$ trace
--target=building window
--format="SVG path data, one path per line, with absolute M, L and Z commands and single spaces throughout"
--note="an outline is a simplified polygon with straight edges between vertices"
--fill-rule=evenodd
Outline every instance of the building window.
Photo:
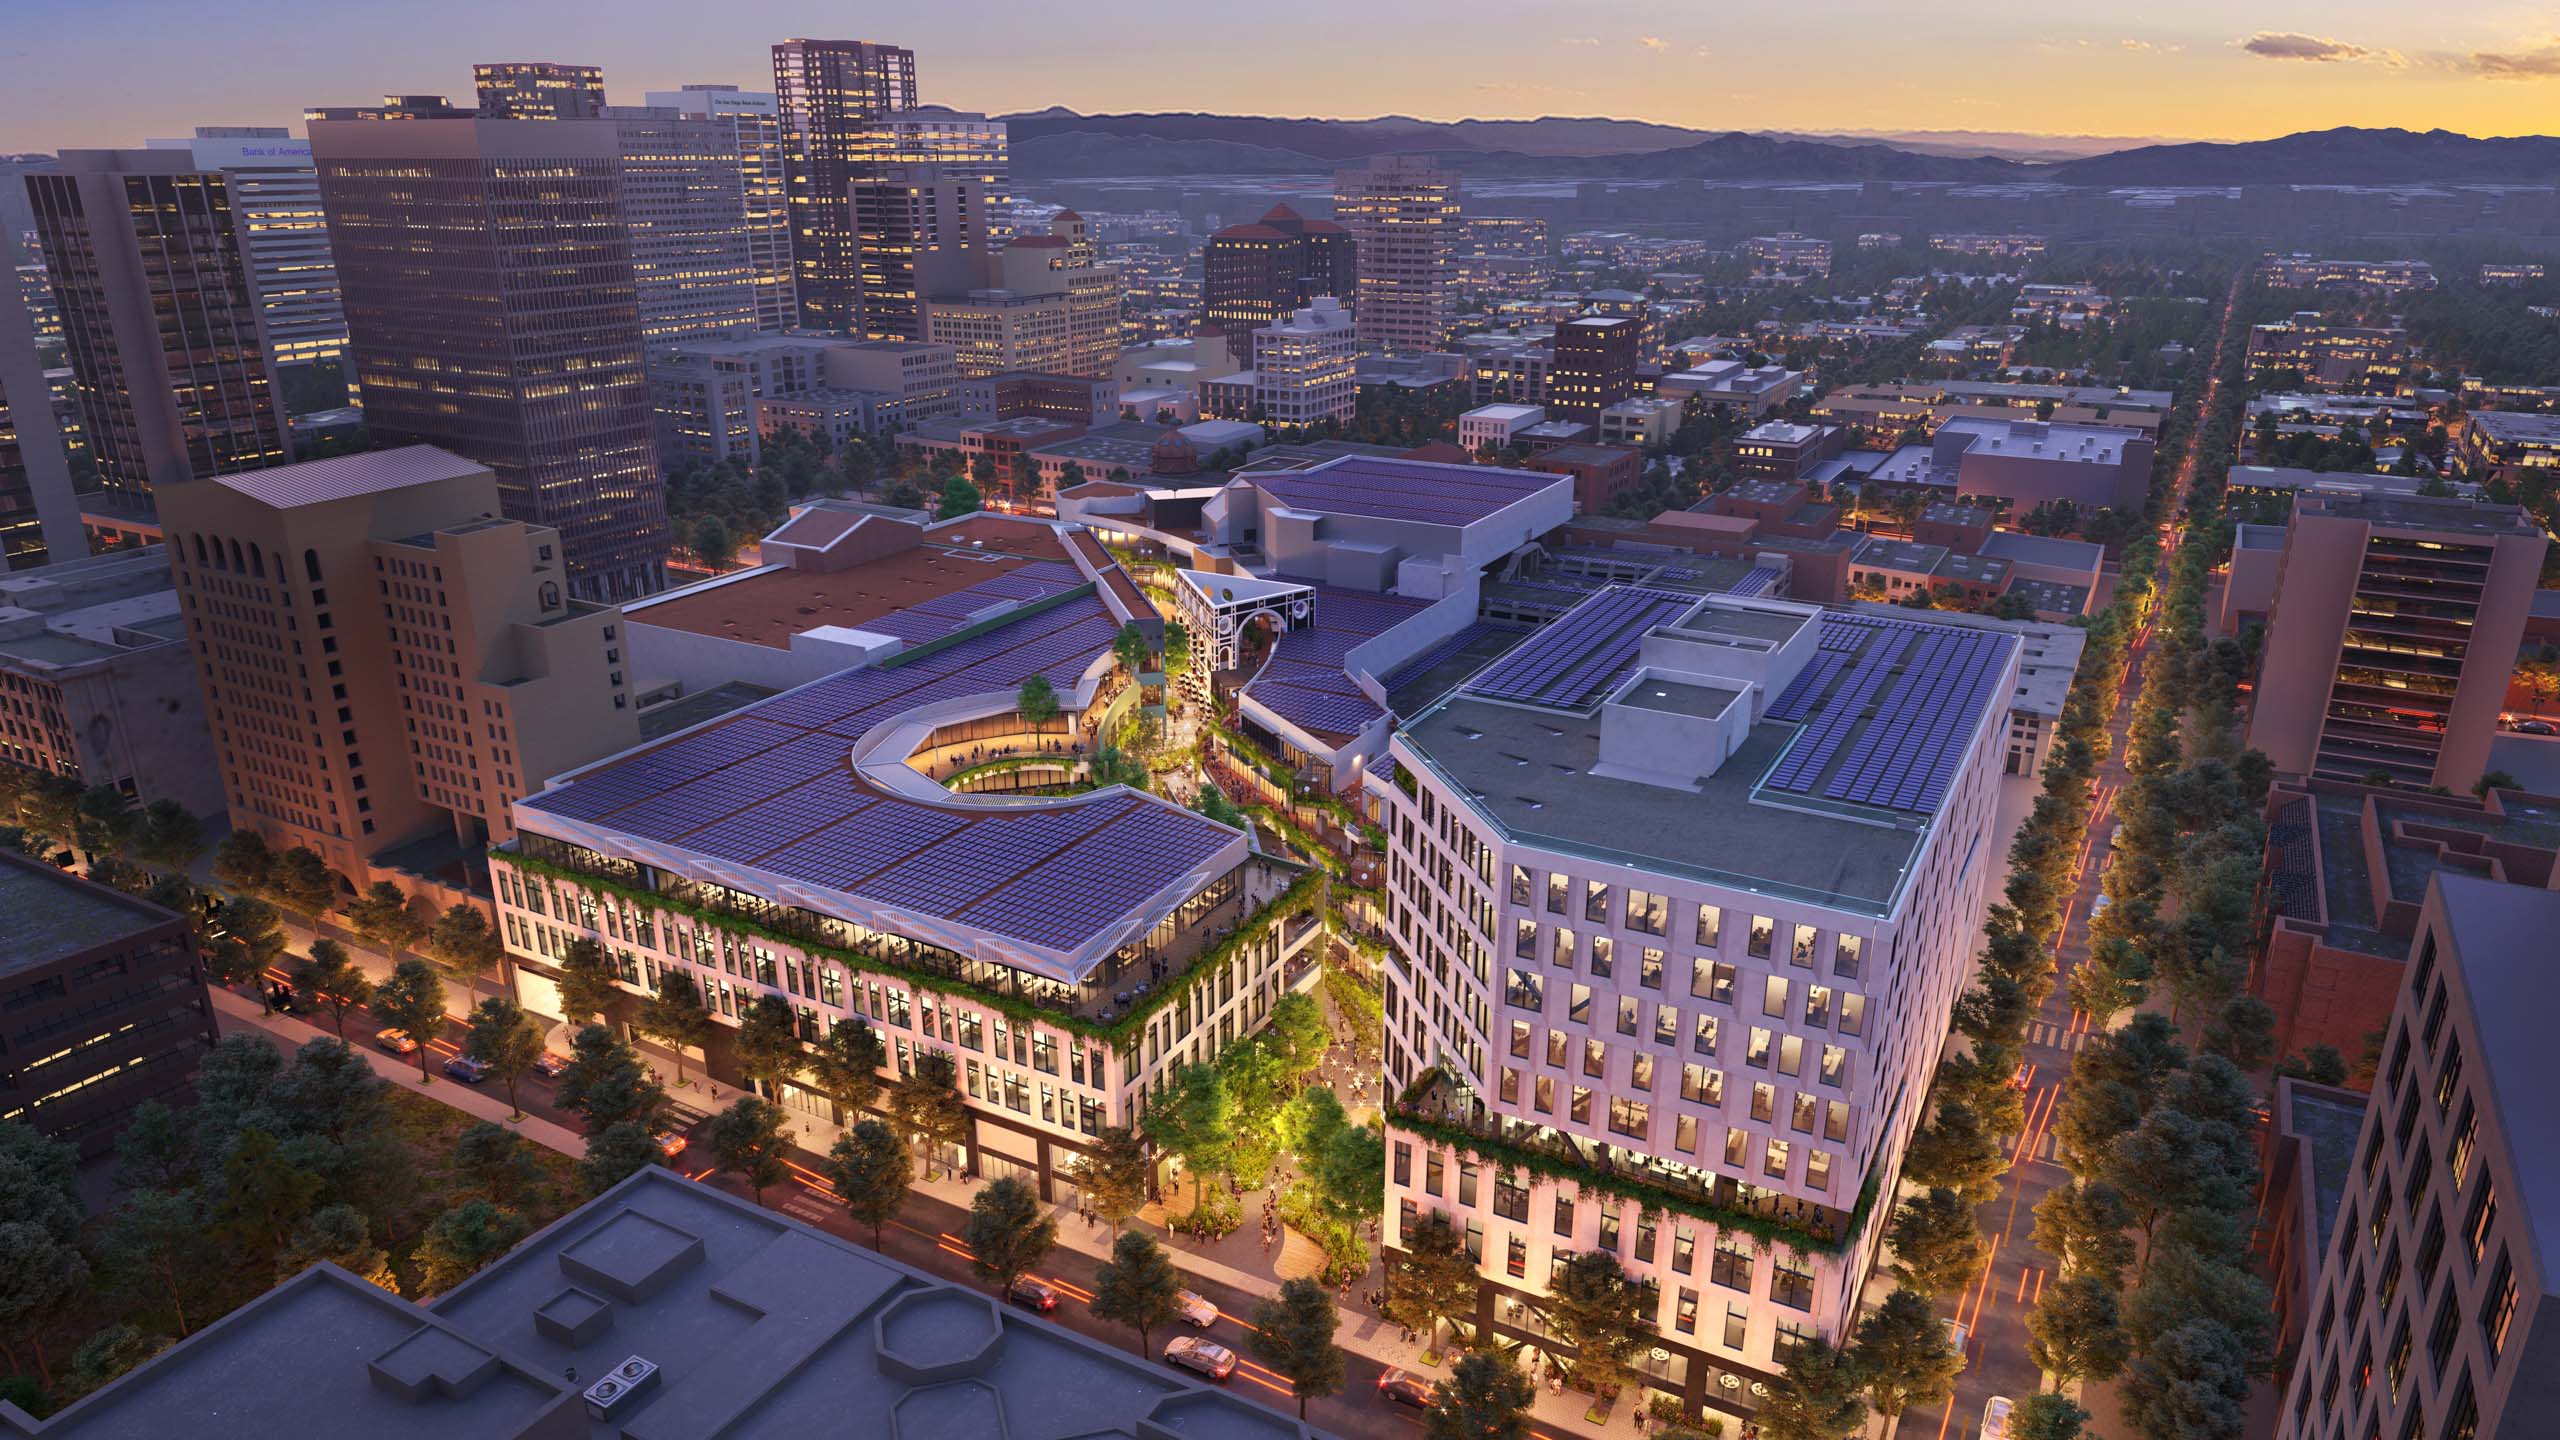
M 1699 1295 L 1697 1291 L 1681 1287 L 1676 1293 L 1675 1328 L 1681 1334 L 1694 1335 L 1696 1331 Z
M 1860 973 L 1863 943 L 1860 937 L 1842 933 L 1835 938 L 1834 976 L 1845 978 L 1857 978 Z
M 2479 1322 L 2488 1359 L 2493 1367 L 2501 1359 L 2504 1343 L 2517 1305 L 2518 1291 L 2516 1278 L 2507 1253 L 2502 1249 L 2497 1263 L 2490 1276 L 2479 1313 Z
M 1790 963 L 1800 967 L 1812 967 L 1818 934 L 1814 926 L 1799 924 L 1794 927 Z
M 1606 924 L 1610 917 L 1610 885 L 1601 881 L 1591 881 L 1586 884 L 1583 918 L 1592 922 Z
M 1749 1294 L 1753 1285 L 1754 1258 L 1750 1242 L 1742 1236 L 1719 1233 L 1714 1243 L 1710 1266 L 1710 1278 L 1715 1284 Z
M 1398 1141 L 1394 1147 L 1394 1181 L 1400 1187 L 1411 1185 L 1412 1146 L 1408 1142 Z
M 1731 1004 L 1736 971 L 1734 966 L 1699 956 L 1693 962 L 1692 995 L 1725 1004 Z
M 1754 915 L 1751 920 L 1746 949 L 1749 957 L 1766 960 L 1771 957 L 1775 922 L 1770 917 Z
M 1701 905 L 1698 910 L 1695 926 L 1695 942 L 1700 948 L 1713 949 L 1720 947 L 1721 921 L 1721 907 L 1709 905 Z
M 2464 1237 L 2470 1261 L 2476 1268 L 2485 1253 L 2487 1239 L 2494 1227 L 2497 1215 L 2497 1202 L 2494 1180 L 2484 1175 L 2482 1187 L 2473 1200 L 2465 1222 Z
M 1810 1264 L 1781 1251 L 1776 1256 L 1771 1298 L 1775 1304 L 1810 1313 L 1813 1299 L 1813 1274 Z
M 1726 1348 L 1738 1351 L 1746 1347 L 1749 1313 L 1747 1307 L 1739 1303 L 1728 1302 L 1723 1331 L 1722 1343 Z
M 1575 1203 L 1573 1196 L 1559 1193 L 1554 1199 L 1552 1210 L 1553 1231 L 1557 1236 L 1570 1240 L 1574 1235 Z
M 1668 898 L 1661 894 L 1631 889 L 1628 894 L 1626 928 L 1655 936 L 1665 935 L 1667 928 Z

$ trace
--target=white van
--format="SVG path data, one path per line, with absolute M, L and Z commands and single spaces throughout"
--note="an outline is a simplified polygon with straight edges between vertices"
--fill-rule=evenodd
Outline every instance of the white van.
M 1994 1396 L 1987 1400 L 1980 1432 L 1980 1440 L 2009 1440 L 2009 1420 L 2014 1403 L 2010 1397 Z

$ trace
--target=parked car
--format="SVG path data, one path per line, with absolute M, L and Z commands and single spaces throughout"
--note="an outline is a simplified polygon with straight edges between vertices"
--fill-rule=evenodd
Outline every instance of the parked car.
M 1942 1319 L 1949 1345 L 1959 1361 L 1959 1372 L 1963 1367 L 1970 1336 L 1969 1327 L 1950 1317 Z
M 1007 1298 L 1014 1303 L 1043 1314 L 1055 1311 L 1058 1298 L 1056 1289 L 1033 1277 L 1026 1275 L 1015 1278 L 1008 1287 Z
M 556 1079 L 564 1072 L 569 1063 L 567 1059 L 551 1052 L 544 1051 L 532 1065 L 532 1072 L 547 1079 Z
M 1212 1341 L 1197 1336 L 1182 1336 L 1169 1342 L 1164 1353 L 1167 1362 L 1217 1381 L 1224 1381 L 1232 1374 L 1238 1362 L 1235 1352 Z
M 2519 722 L 2514 728 L 2520 733 L 2542 736 L 2549 736 L 2560 733 L 2560 727 L 2556 727 L 2552 722 L 2536 719 Z
M 1378 1393 L 1387 1400 L 1420 1409 L 1429 1407 L 1434 1397 L 1435 1389 L 1433 1382 L 1396 1367 L 1389 1367 L 1382 1372 L 1377 1384 Z
M 2010 1416 L 2015 1404 L 2009 1396 L 1993 1396 L 1986 1402 L 1979 1440 L 2008 1440 Z
M 378 1046 L 388 1052 L 400 1055 L 415 1054 L 419 1044 L 405 1031 L 398 1029 L 383 1029 L 377 1033 L 375 1039 Z
M 467 1084 L 479 1084 L 487 1078 L 490 1072 L 488 1066 L 466 1055 L 456 1055 L 447 1059 L 440 1068 L 446 1076 Z
M 1196 1327 L 1206 1328 L 1215 1323 L 1220 1314 L 1219 1308 L 1204 1297 L 1185 1289 L 1178 1293 L 1176 1302 L 1179 1318 Z

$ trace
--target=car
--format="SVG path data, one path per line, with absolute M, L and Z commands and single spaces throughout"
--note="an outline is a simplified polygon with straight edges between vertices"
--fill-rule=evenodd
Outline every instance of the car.
M 664 1157 L 671 1160 L 685 1151 L 689 1144 L 687 1137 L 672 1130 L 662 1130 L 654 1132 L 652 1137 Z
M 418 1042 L 402 1029 L 382 1029 L 375 1037 L 376 1044 L 385 1051 L 400 1055 L 414 1054 L 418 1048 Z
M 551 1052 L 545 1051 L 536 1059 L 531 1068 L 533 1073 L 547 1079 L 557 1079 L 565 1070 L 569 1063 L 567 1059 Z
M 1176 1306 L 1178 1317 L 1197 1328 L 1206 1328 L 1215 1323 L 1220 1314 L 1219 1308 L 1213 1303 L 1194 1292 L 1185 1289 L 1178 1292 L 1176 1299 Z
M 2541 736 L 2549 736 L 2560 733 L 2560 727 L 2556 727 L 2552 722 L 2537 719 L 2520 722 L 2514 728 L 2520 733 Z
M 1171 1340 L 1165 1349 L 1164 1358 L 1168 1364 L 1191 1370 L 1211 1380 L 1224 1381 L 1232 1374 L 1238 1362 L 1235 1352 L 1215 1342 L 1197 1336 L 1183 1336 Z
M 1387 1400 L 1420 1409 L 1429 1407 L 1433 1400 L 1435 1391 L 1433 1382 L 1392 1365 L 1382 1372 L 1377 1383 L 1378 1394 Z
M 1026 1275 L 1015 1278 L 1007 1287 L 1007 1298 L 1014 1303 L 1043 1314 L 1055 1311 L 1058 1299 L 1057 1291 L 1049 1285 L 1031 1276 Z
M 1996 1395 L 1987 1399 L 1978 1440 L 2008 1440 L 2010 1416 L 2015 1402 L 2009 1397 Z
M 1950 1317 L 1942 1319 L 1950 1348 L 1957 1357 L 1959 1372 L 1963 1367 L 1970 1336 L 1969 1327 Z
M 467 1084 L 478 1084 L 485 1080 L 490 1073 L 489 1066 L 466 1055 L 456 1055 L 447 1059 L 440 1067 L 445 1076 Z
M 2089 912 L 2089 917 L 2093 922 L 2111 904 L 2111 898 L 2102 892 L 2093 900 Z

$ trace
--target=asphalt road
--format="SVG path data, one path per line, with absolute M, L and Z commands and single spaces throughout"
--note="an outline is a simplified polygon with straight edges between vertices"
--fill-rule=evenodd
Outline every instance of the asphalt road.
M 1898 1435 L 1942 1440 L 1970 1440 L 1978 1435 L 1986 1404 L 1993 1396 L 2023 1397 L 2043 1388 L 2042 1372 L 2029 1356 L 2027 1322 L 2044 1285 L 2057 1279 L 2055 1260 L 2032 1243 L 2034 1205 L 2066 1179 L 2051 1130 L 2073 1058 L 2091 1039 L 2087 1018 L 2071 1008 L 2062 981 L 2088 954 L 2087 919 L 2100 894 L 2102 862 L 2118 822 L 2112 805 L 2125 780 L 2129 730 L 2152 633 L 2147 625 L 2133 646 L 2108 727 L 2114 744 L 2097 777 L 2098 799 L 2078 854 L 2078 882 L 2056 950 L 2056 985 L 2028 1032 L 2019 1083 L 2026 1092 L 2025 1128 L 2013 1151 L 2020 1154 L 1994 1200 L 1977 1211 L 1988 1256 L 1983 1272 L 1954 1301 L 1940 1301 L 1939 1313 L 1969 1328 L 1965 1366 L 1949 1405 L 1905 1412 Z M 2236 283 L 2219 320 L 2215 365 L 2198 407 L 2198 419 L 2210 413 L 2219 393 L 2222 356 L 2227 350 L 2239 290 Z M 2198 458 L 2192 440 L 2163 513 L 2173 526 L 2193 479 Z M 2174 528 L 2162 544 L 2164 568 L 2179 538 Z

